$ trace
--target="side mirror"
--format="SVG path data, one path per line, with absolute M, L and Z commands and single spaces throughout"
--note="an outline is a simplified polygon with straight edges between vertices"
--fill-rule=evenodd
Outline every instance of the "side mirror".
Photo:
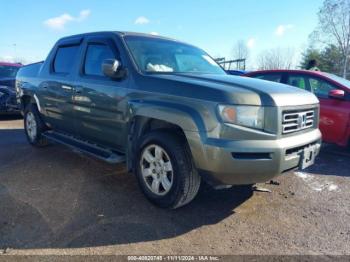
M 340 99 L 344 98 L 345 94 L 345 91 L 343 90 L 337 89 L 333 89 L 335 90 L 330 90 L 328 94 L 329 97 L 332 98 Z
M 125 70 L 122 69 L 120 61 L 115 59 L 107 59 L 103 61 L 102 66 L 102 71 L 106 76 L 111 78 L 114 79 L 119 79 L 123 78 L 125 74 Z

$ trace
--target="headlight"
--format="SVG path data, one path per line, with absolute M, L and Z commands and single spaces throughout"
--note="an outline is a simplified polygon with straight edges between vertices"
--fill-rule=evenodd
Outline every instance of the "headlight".
M 219 114 L 221 118 L 224 123 L 233 124 L 248 127 L 256 129 L 264 129 L 264 108 L 259 106 L 241 106 L 223 105 L 219 105 L 218 110 L 219 108 Z

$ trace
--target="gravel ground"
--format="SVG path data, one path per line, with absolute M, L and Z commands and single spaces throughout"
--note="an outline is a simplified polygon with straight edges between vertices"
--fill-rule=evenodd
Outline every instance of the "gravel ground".
M 292 172 L 276 178 L 280 185 L 264 184 L 258 185 L 271 190 L 271 193 L 253 191 L 246 187 L 238 187 L 217 191 L 207 188 L 202 188 L 199 194 L 191 204 L 177 210 L 162 210 L 151 205 L 140 193 L 134 175 L 126 173 L 123 166 L 113 166 L 85 156 L 60 145 L 51 145 L 42 149 L 33 148 L 27 142 L 24 135 L 22 120 L 8 117 L 0 117 L 0 252 L 11 254 L 185 254 L 324 254 L 332 255 L 350 254 L 350 150 L 328 145 L 323 147 L 322 152 L 315 165 L 304 172 Z

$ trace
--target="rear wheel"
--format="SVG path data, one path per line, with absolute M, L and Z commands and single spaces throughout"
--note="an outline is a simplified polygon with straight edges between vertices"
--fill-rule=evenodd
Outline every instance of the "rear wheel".
M 198 192 L 201 180 L 193 164 L 186 140 L 164 131 L 153 131 L 142 137 L 139 147 L 140 148 L 135 165 L 137 165 L 135 168 L 139 184 L 141 189 L 145 195 L 150 201 L 158 206 L 165 208 L 178 208 L 190 202 L 195 197 Z
M 34 146 L 41 147 L 45 146 L 49 143 L 48 142 L 46 138 L 42 136 L 42 133 L 47 129 L 44 123 L 41 118 L 36 105 L 34 104 L 29 104 L 26 108 L 24 114 L 24 124 L 26 136 L 29 143 Z

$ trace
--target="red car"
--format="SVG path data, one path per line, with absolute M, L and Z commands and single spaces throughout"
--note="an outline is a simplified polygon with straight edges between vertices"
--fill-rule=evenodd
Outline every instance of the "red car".
M 266 70 L 262 71 L 249 72 L 243 76 L 258 78 L 264 80 L 265 80 L 278 82 L 304 89 L 314 93 L 318 98 L 320 102 L 320 129 L 322 133 L 324 142 L 333 143 L 343 146 L 349 145 L 350 139 L 350 81 L 332 74 L 321 72 L 301 70 Z

